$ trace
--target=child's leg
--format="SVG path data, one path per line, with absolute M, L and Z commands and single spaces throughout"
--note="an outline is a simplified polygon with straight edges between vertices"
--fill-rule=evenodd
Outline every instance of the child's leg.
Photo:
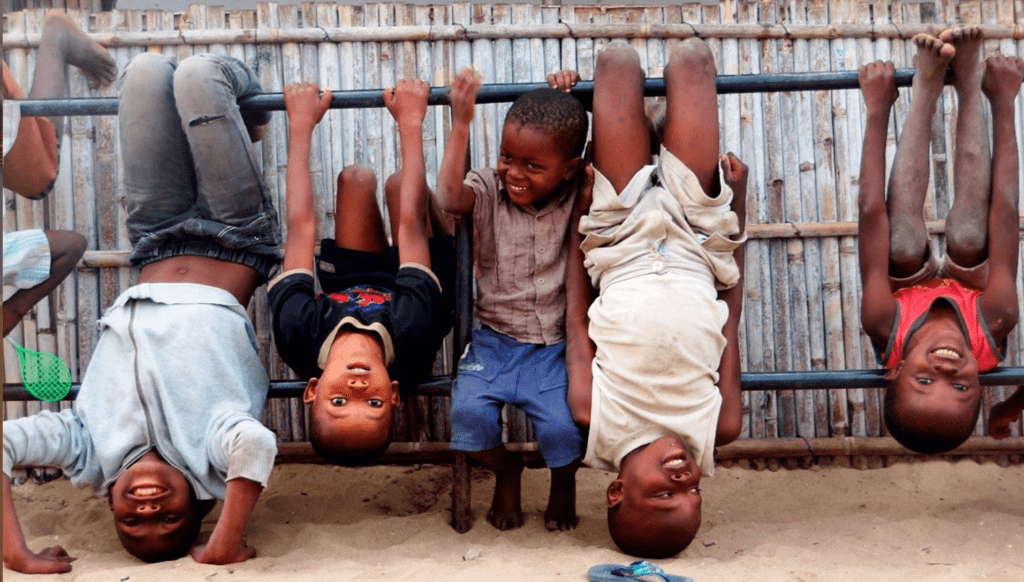
M 953 47 L 930 35 L 918 34 L 913 39 L 918 48 L 915 61 L 917 69 L 912 84 L 912 99 L 903 131 L 899 138 L 889 183 L 888 214 L 890 221 L 890 273 L 896 277 L 910 276 L 919 270 L 925 258 L 928 241 L 923 215 L 923 206 L 929 178 L 929 160 L 930 122 L 943 86 L 946 68 L 955 52 Z
M 716 72 L 713 56 L 706 44 L 701 39 L 692 38 L 682 41 L 672 53 L 668 65 L 665 70 L 667 105 L 663 145 L 696 175 L 703 190 L 710 196 L 716 196 L 719 190 L 718 170 L 719 154 L 719 132 Z
M 4 187 L 32 199 L 40 198 L 48 192 L 56 177 L 58 169 L 58 140 L 52 123 L 45 117 L 21 117 L 18 125 L 16 137 L 10 149 L 4 157 L 3 173 Z M 24 92 L 5 63 L 3 63 L 3 89 L 4 99 L 20 100 L 26 98 Z M 4 119 L 5 124 L 13 120 Z
M 599 52 L 594 78 L 595 84 L 594 93 L 592 135 L 593 147 L 593 164 L 596 170 L 606 177 L 617 192 L 621 192 L 637 172 L 651 161 L 649 125 L 644 110 L 643 85 L 645 78 L 638 56 L 633 48 L 623 43 L 612 43 Z
M 521 507 L 521 477 L 523 469 L 523 465 L 519 456 L 508 451 L 502 444 L 490 450 L 468 453 L 471 458 L 485 467 L 495 473 L 495 485 L 492 503 L 487 515 L 487 521 L 493 525 L 496 529 L 504 531 L 518 528 L 523 525 L 523 515 Z
M 953 84 L 958 95 L 959 107 L 956 125 L 956 148 L 954 160 L 955 198 L 946 221 L 946 245 L 949 256 L 958 266 L 973 267 L 984 261 L 987 255 L 987 222 L 992 179 L 988 134 L 984 121 L 981 89 L 982 67 L 980 58 L 983 36 L 981 28 L 974 27 L 944 31 L 940 36 L 941 40 L 954 46 L 957 51 L 950 64 L 953 74 Z
M 37 286 L 17 291 L 8 300 L 3 302 L 3 336 L 7 336 L 33 306 L 52 292 L 73 270 L 83 255 L 86 247 L 86 240 L 81 234 L 70 231 L 44 231 L 49 243 L 51 260 L 49 277 Z
M 453 230 L 450 219 L 446 216 L 437 203 L 433 191 L 424 183 L 425 194 L 424 198 L 428 203 L 429 219 L 427 226 L 427 237 L 443 234 L 451 234 Z M 385 184 L 385 199 L 388 211 L 389 224 L 393 239 L 397 233 L 400 208 L 399 190 L 401 177 L 399 173 L 390 175 Z
M 549 502 L 544 514 L 545 526 L 548 531 L 565 531 L 575 529 L 579 521 L 576 511 L 576 483 L 575 476 L 580 464 L 578 461 L 565 466 L 551 469 L 551 479 L 549 497 Z
M 384 229 L 382 217 L 376 196 L 377 181 L 374 172 L 365 166 L 354 165 L 346 167 L 339 173 L 336 192 L 334 236 L 336 247 L 378 253 L 383 253 L 389 246 Z
M 195 202 L 195 177 L 191 155 L 175 104 L 172 81 L 176 65 L 169 57 L 152 53 L 143 53 L 132 59 L 125 68 L 119 83 L 119 141 L 128 207 L 127 225 L 131 242 L 135 246 L 147 234 L 155 232 L 186 219 Z
M 41 38 L 36 68 L 29 97 L 33 99 L 43 99 L 65 97 L 69 94 L 66 65 L 70 64 L 79 68 L 95 84 L 108 84 L 114 80 L 117 70 L 116 63 L 104 48 L 87 36 L 65 13 L 51 12 L 44 26 Z M 58 145 L 63 132 L 63 116 L 49 118 L 56 130 Z
M 264 182 L 260 166 L 251 149 L 250 130 L 242 116 L 237 100 L 248 95 L 263 92 L 255 75 L 243 62 L 234 58 L 209 54 L 198 54 L 180 63 L 173 77 L 174 98 L 191 153 L 195 170 L 198 208 L 203 218 L 232 228 L 231 232 L 222 236 L 216 233 L 222 245 L 231 248 L 250 248 L 252 239 L 260 239 L 257 244 L 277 246 L 277 219 L 269 189 Z M 270 118 L 266 112 L 259 121 L 265 122 Z

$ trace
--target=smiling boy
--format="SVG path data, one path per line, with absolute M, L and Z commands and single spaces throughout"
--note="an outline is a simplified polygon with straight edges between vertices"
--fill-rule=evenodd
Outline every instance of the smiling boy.
M 892 63 L 877 62 L 862 67 L 859 77 L 867 115 L 860 180 L 859 213 L 860 270 L 863 288 L 862 325 L 889 373 L 884 405 L 885 424 L 894 438 L 913 451 L 934 454 L 957 448 L 974 430 L 982 402 L 978 374 L 995 366 L 1004 358 L 1006 338 L 1017 322 L 1016 280 L 1018 257 L 1018 157 L 1014 126 L 1014 99 L 1020 89 L 1024 66 L 1018 58 L 992 57 L 981 64 L 982 34 L 981 28 L 961 28 L 944 31 L 938 38 L 924 33 L 913 37 L 918 48 L 910 108 L 897 146 L 886 199 L 885 176 L 885 140 L 891 108 L 897 97 Z M 949 67 L 959 102 L 954 159 L 955 197 L 946 222 L 944 256 L 932 254 L 922 212 L 929 178 L 931 121 Z M 993 135 L 991 156 L 983 111 L 983 93 L 991 101 Z
M 270 382 L 259 358 L 255 331 L 244 309 L 253 293 L 279 262 L 277 215 L 250 144 L 271 115 L 267 111 L 243 119 L 236 99 L 262 91 L 254 74 L 243 62 L 227 57 L 200 53 L 178 63 L 161 54 L 143 53 L 130 60 L 119 82 L 118 130 L 133 264 L 139 266 L 138 282 L 117 298 L 101 318 L 99 337 L 72 409 L 38 414 L 4 422 L 4 565 L 24 573 L 69 572 L 72 558 L 59 545 L 35 553 L 28 549 L 13 506 L 9 475 L 15 465 L 60 467 L 75 485 L 108 496 L 119 539 L 128 552 L 145 561 L 173 560 L 189 552 L 198 563 L 226 564 L 244 561 L 256 554 L 242 539 L 248 519 L 272 471 L 277 450 L 275 435 L 259 422 Z M 202 521 L 218 498 L 225 503 L 207 543 L 193 548 Z
M 459 74 L 451 85 L 452 128 L 438 180 L 439 205 L 448 213 L 473 216 L 477 273 L 476 315 L 481 323 L 459 364 L 459 373 L 452 389 L 452 445 L 495 473 L 496 483 L 488 521 L 500 530 L 519 528 L 523 522 L 520 498 L 522 464 L 519 457 L 507 451 L 501 441 L 500 411 L 506 403 L 522 409 L 533 423 L 541 455 L 552 473 L 549 503 L 543 518 L 548 530 L 569 530 L 578 524 L 575 508 L 575 474 L 584 444 L 566 404 L 565 341 L 565 258 L 567 253 L 569 216 L 576 193 L 588 123 L 586 111 L 576 98 L 551 88 L 528 92 L 516 100 L 507 113 L 502 132 L 497 167 L 465 171 L 470 128 L 480 79 L 470 68 Z
M 732 442 L 741 430 L 741 409 L 738 327 L 742 305 L 743 252 L 747 167 L 732 154 L 720 155 L 715 62 L 705 42 L 689 38 L 673 48 L 665 70 L 666 108 L 660 151 L 652 151 L 651 132 L 644 106 L 644 74 L 637 51 L 625 43 L 611 43 L 598 54 L 594 79 L 592 187 L 584 188 L 574 211 L 575 231 L 568 264 L 568 344 L 569 402 L 575 420 L 589 429 L 585 465 L 620 472 L 607 489 L 608 525 L 613 542 L 626 553 L 647 558 L 667 558 L 687 548 L 701 524 L 700 479 L 714 470 L 713 448 Z
M 385 451 L 390 442 L 393 412 L 399 405 L 399 384 L 411 385 L 429 373 L 436 353 L 453 322 L 454 242 L 450 233 L 430 238 L 431 231 L 446 232 L 447 226 L 438 211 L 431 212 L 431 195 L 426 185 L 421 128 L 427 105 L 428 84 L 408 79 L 383 93 L 386 106 L 397 121 L 401 144 L 402 173 L 398 183 L 391 179 L 385 189 L 397 249 L 389 249 L 376 196 L 376 177 L 367 167 L 349 166 L 338 175 L 334 239 L 325 239 L 315 263 L 323 294 L 315 293 L 313 271 L 316 229 L 309 159 L 313 129 L 330 106 L 331 94 L 306 83 L 285 88 L 285 100 L 290 124 L 287 190 L 287 235 L 283 272 L 270 283 L 269 299 L 273 313 L 275 341 L 283 360 L 308 383 L 303 398 L 310 407 L 309 438 L 316 452 L 328 462 L 345 465 L 365 465 Z

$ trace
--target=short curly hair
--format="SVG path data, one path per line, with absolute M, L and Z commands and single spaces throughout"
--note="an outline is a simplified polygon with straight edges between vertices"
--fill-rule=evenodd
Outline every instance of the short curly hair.
M 514 122 L 521 126 L 529 126 L 538 128 L 551 135 L 562 148 L 567 158 L 581 157 L 583 153 L 588 131 L 588 118 L 586 110 L 580 101 L 572 95 L 549 88 L 540 88 L 525 93 L 515 100 L 506 115 L 504 124 Z

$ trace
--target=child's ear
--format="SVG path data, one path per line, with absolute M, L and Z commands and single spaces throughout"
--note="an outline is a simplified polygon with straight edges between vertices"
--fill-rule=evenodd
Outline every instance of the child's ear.
M 390 385 L 391 391 L 390 398 L 391 396 L 391 403 L 394 407 L 398 407 L 400 404 L 399 381 L 392 381 Z
M 606 495 L 607 506 L 610 508 L 616 507 L 622 503 L 624 496 L 623 487 L 624 481 L 620 478 L 610 483 L 607 490 Z
M 567 162 L 564 175 L 563 180 L 569 180 L 574 178 L 582 167 L 584 162 L 582 157 L 575 157 Z
M 311 404 L 316 398 L 317 392 L 318 378 L 314 377 L 309 380 L 303 394 L 303 402 L 307 404 Z

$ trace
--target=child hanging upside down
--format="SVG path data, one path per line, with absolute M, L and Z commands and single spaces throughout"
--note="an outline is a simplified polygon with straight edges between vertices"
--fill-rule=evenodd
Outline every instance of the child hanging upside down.
M 384 452 L 391 441 L 392 412 L 399 406 L 399 385 L 412 387 L 429 374 L 437 351 L 453 323 L 454 240 L 441 213 L 435 209 L 426 183 L 422 136 L 429 86 L 423 81 L 404 80 L 384 93 L 385 103 L 397 122 L 401 144 L 402 171 L 399 181 L 389 180 L 385 190 L 397 249 L 389 249 L 376 196 L 376 178 L 367 167 L 349 166 L 338 175 L 334 239 L 323 239 L 316 264 L 323 295 L 315 292 L 313 270 L 316 230 L 309 162 L 312 132 L 330 105 L 331 93 L 306 83 L 285 88 L 285 99 L 290 126 L 287 190 L 287 235 L 283 272 L 270 283 L 269 299 L 273 313 L 275 341 L 283 360 L 308 383 L 303 398 L 310 407 L 310 440 L 316 452 L 327 461 L 343 465 L 365 465 Z
M 635 556 L 662 558 L 681 552 L 695 536 L 701 521 L 700 477 L 714 471 L 713 448 L 733 441 L 741 430 L 740 366 L 737 338 L 742 300 L 742 274 L 747 167 L 732 154 L 720 155 L 715 63 L 708 47 L 699 39 L 687 39 L 673 49 L 665 73 L 667 100 L 661 147 L 652 162 L 651 127 L 644 113 L 644 76 L 637 53 L 628 45 L 613 42 L 598 55 L 594 84 L 592 201 L 585 195 L 577 205 L 582 243 L 572 245 L 568 276 L 567 363 L 570 383 L 569 402 L 576 420 L 590 429 L 585 464 L 620 473 L 607 490 L 609 532 L 620 549 Z
M 149 562 L 179 558 L 189 552 L 197 562 L 219 564 L 243 562 L 256 554 L 242 539 L 246 523 L 272 471 L 277 450 L 275 435 L 259 422 L 270 382 L 259 357 L 255 331 L 244 309 L 253 293 L 279 261 L 277 216 L 250 143 L 269 120 L 268 112 L 243 120 L 236 100 L 262 90 L 252 70 L 235 58 L 205 54 L 192 56 L 178 64 L 163 55 L 144 53 L 132 59 L 120 79 L 118 123 L 133 264 L 139 266 L 138 283 L 121 294 L 100 320 L 100 335 L 73 408 L 4 422 L 4 566 L 25 573 L 69 572 L 72 558 L 58 545 L 35 554 L 27 548 L 14 508 L 9 477 L 14 465 L 60 467 L 75 485 L 108 497 L 119 539 L 130 554 Z M 219 498 L 225 503 L 208 543 L 193 548 L 202 520 Z
M 863 288 L 862 324 L 888 373 L 889 384 L 884 401 L 884 417 L 889 432 L 908 449 L 929 454 L 943 453 L 962 444 L 975 428 L 982 400 L 978 374 L 994 367 L 1005 357 L 1006 339 L 1018 320 L 1016 285 L 1018 258 L 1018 185 L 1019 157 L 1014 128 L 1014 99 L 1020 89 L 1024 68 L 1020 58 L 992 57 L 981 63 L 982 29 L 960 27 L 935 36 L 920 34 L 913 39 L 918 48 L 910 108 L 898 144 L 885 199 L 885 141 L 890 111 L 897 97 L 892 63 L 877 62 L 862 67 L 859 78 L 867 113 L 860 182 L 859 215 L 860 270 Z M 929 176 L 931 123 L 948 68 L 952 69 L 953 84 L 959 99 L 954 160 L 955 197 L 946 221 L 945 254 L 935 255 L 930 248 L 923 213 Z M 1024 394 L 1019 393 L 993 411 L 988 431 L 995 436 L 1007 436 L 1008 426 L 1024 409 Z M 983 93 L 991 103 L 993 135 L 991 156 L 983 111 Z

